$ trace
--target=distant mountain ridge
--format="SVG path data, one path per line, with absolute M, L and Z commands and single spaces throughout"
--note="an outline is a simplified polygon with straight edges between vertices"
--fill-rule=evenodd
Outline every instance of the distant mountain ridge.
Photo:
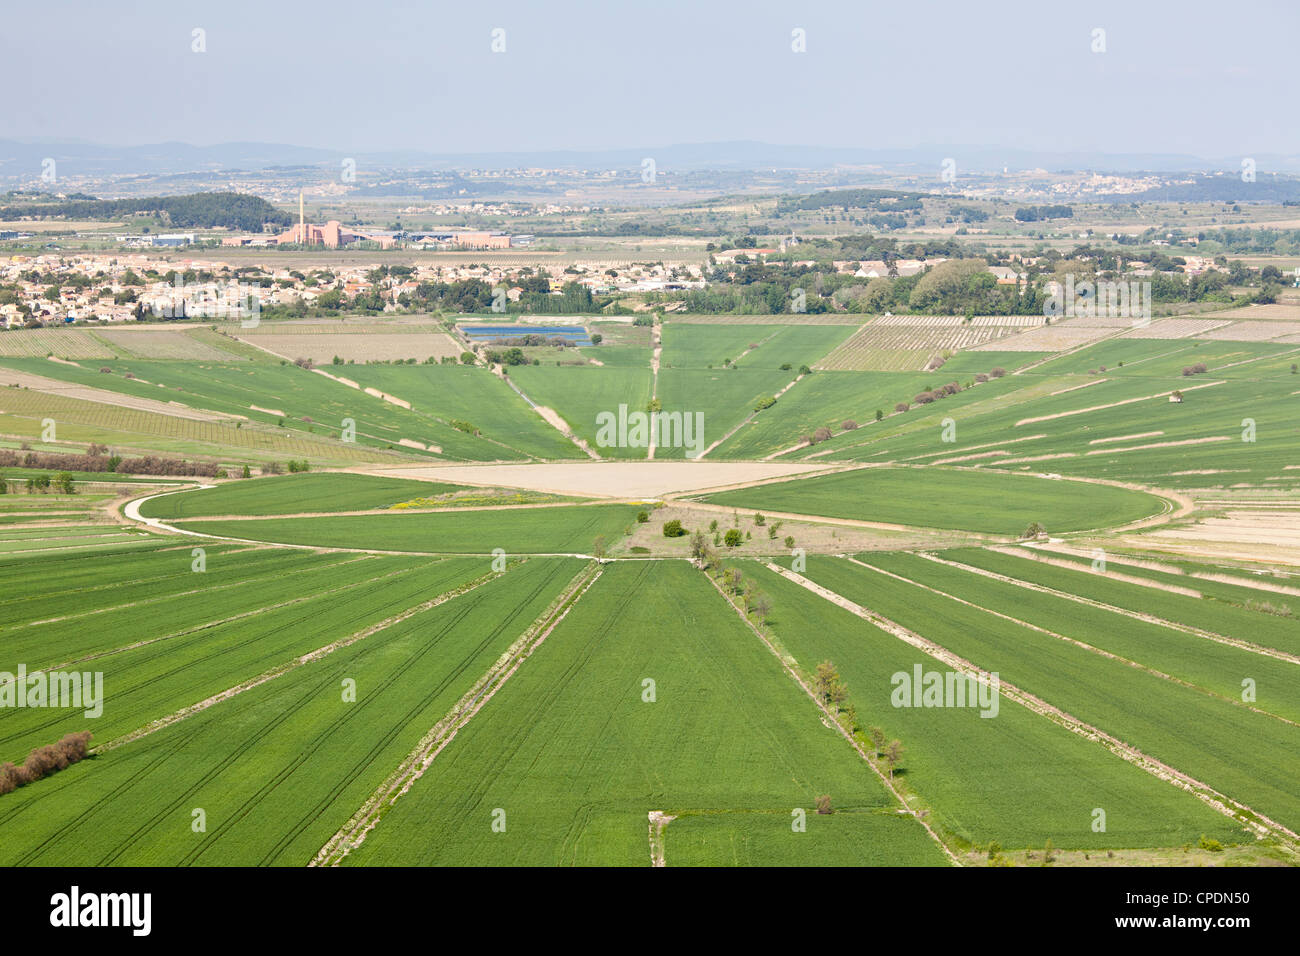
M 446 171 L 473 168 L 547 168 L 598 169 L 639 167 L 648 156 L 663 170 L 738 169 L 824 169 L 836 166 L 940 167 L 946 158 L 955 160 L 959 174 L 1013 170 L 1148 172 L 1240 171 L 1243 157 L 1204 158 L 1185 154 L 1136 153 L 1050 152 L 990 146 L 921 146 L 904 149 L 870 149 L 851 147 L 796 146 L 740 141 L 597 150 L 437 153 L 411 150 L 351 152 L 286 144 L 239 142 L 199 146 L 178 142 L 122 146 L 66 141 L 0 140 L 0 177 L 17 178 L 37 176 L 46 157 L 80 175 L 160 175 L 187 172 L 252 171 L 284 167 L 337 165 L 347 158 L 376 166 Z M 1300 155 L 1252 155 L 1259 171 L 1300 174 Z

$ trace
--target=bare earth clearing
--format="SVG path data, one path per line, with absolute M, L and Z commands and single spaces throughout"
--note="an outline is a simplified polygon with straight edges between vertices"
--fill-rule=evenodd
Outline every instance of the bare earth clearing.
M 595 462 L 508 464 L 504 465 L 424 465 L 370 469 L 367 473 L 391 477 L 485 486 L 517 488 L 567 495 L 618 498 L 656 498 L 671 494 L 735 487 L 767 479 L 830 471 L 829 466 L 781 462 L 603 461 Z

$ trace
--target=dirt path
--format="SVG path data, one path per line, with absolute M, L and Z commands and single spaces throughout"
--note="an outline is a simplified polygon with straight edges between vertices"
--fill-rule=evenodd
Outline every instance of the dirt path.
M 656 323 L 652 325 L 651 340 L 652 349 L 651 358 L 652 384 L 652 400 L 658 398 L 657 385 L 662 353 L 661 324 Z M 654 460 L 657 444 L 657 428 L 651 428 L 647 453 L 647 460 Z
M 1152 757 L 1012 684 L 999 680 L 999 692 L 1006 698 L 1082 737 L 1099 743 L 1109 751 L 1149 773 L 1190 793 L 1223 815 L 1245 824 L 1262 837 L 1274 834 L 1280 835 L 1293 844 L 1300 844 L 1300 835 L 1179 770 Z M 774 564 L 768 564 L 769 568 L 856 615 L 961 673 L 980 679 L 985 675 L 974 664 L 914 632 L 817 584 L 809 579 Z
M 370 831 L 377 825 L 385 812 L 420 779 L 443 750 L 546 639 L 601 576 L 603 570 L 597 563 L 584 568 L 572 579 L 565 590 L 501 656 L 448 713 L 421 740 L 396 769 L 372 794 L 347 823 L 326 842 L 309 866 L 337 866 L 352 850 L 361 845 Z
M 1254 706 L 1247 705 L 1238 699 L 1208 689 L 1202 686 L 1174 676 L 1134 660 L 1004 613 L 964 599 L 942 590 L 853 558 L 847 558 L 850 562 L 885 576 L 921 589 L 938 596 L 1005 620 L 1013 624 L 1036 632 L 1104 658 L 1109 659 L 1214 698 L 1296 727 L 1300 727 L 1300 723 Z
M 476 579 L 352 634 L 272 668 L 257 676 L 152 722 L 138 729 L 95 748 L 94 753 L 108 752 L 140 739 L 206 710 L 215 705 L 282 676 L 305 665 L 321 659 L 339 650 L 352 645 L 374 634 L 394 626 L 418 614 L 436 607 L 476 589 L 499 576 L 496 572 L 489 572 Z
M 746 418 L 736 425 L 702 452 L 699 458 L 704 458 L 715 449 L 724 443 L 746 425 L 750 423 L 759 412 L 755 409 Z M 773 398 L 779 399 L 802 379 L 804 375 L 800 374 L 776 393 Z M 764 460 L 768 460 L 775 456 L 766 456 Z M 775 455 L 783 454 L 779 452 Z
M 1166 583 L 1153 579 L 1114 571 L 1109 568 L 1109 564 L 1122 564 L 1122 562 L 1113 562 L 1107 557 L 1107 570 L 1101 573 L 1105 578 L 1194 598 L 1203 598 L 1203 593 L 1194 589 Z M 991 545 L 988 549 L 994 552 L 1026 559 L 1052 566 L 1074 571 L 1087 573 L 1087 569 L 1075 562 L 1063 559 L 1049 557 L 1037 552 L 1033 546 L 1022 547 Z
M 600 460 L 601 456 L 593 450 L 569 428 L 568 424 L 552 409 L 537 404 L 511 380 L 501 367 L 493 365 L 490 371 L 505 382 L 514 391 L 549 425 L 561 433 L 572 443 L 593 459 Z
M 7 368 L 0 368 L 0 386 L 17 386 L 39 392 L 159 415 L 196 421 L 217 423 L 244 417 L 199 410 L 178 402 L 151 399 L 111 390 L 73 383 Z
M 665 867 L 665 836 L 664 831 L 667 825 L 677 817 L 653 810 L 648 812 L 649 830 L 649 841 L 652 867 Z
M 1227 646 L 1294 664 L 1300 665 L 1300 656 L 1177 622 L 1170 621 L 1147 613 L 1130 610 L 1053 588 L 942 558 L 933 554 L 918 552 L 918 556 L 933 562 L 1036 592 L 1043 593 L 1173 630 Z
M 1127 405 L 1140 402 L 1170 397 L 1175 389 L 1164 392 L 1122 400 L 1110 403 L 1046 415 L 1027 418 L 1016 421 L 1013 427 L 1018 427 L 1027 424 L 1059 419 Z M 1220 380 L 1197 385 L 1184 386 L 1180 391 L 1184 392 L 1213 387 L 1217 385 L 1226 384 L 1226 380 Z

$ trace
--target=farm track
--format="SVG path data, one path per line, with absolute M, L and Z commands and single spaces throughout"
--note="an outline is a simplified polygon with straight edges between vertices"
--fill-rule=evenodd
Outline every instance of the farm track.
M 140 738 L 216 703 L 279 676 L 313 660 L 318 660 L 338 649 L 348 646 L 414 615 L 469 592 L 499 575 L 490 573 L 463 585 L 415 608 L 406 611 L 326 647 L 321 648 L 207 701 L 165 719 L 161 726 L 149 725 L 141 731 L 94 750 L 91 754 L 97 754 Z M 185 798 L 207 783 L 215 779 L 247 750 L 284 723 L 302 706 L 332 684 L 335 675 L 328 674 L 299 698 L 296 705 L 280 709 L 270 724 L 259 727 L 243 746 L 234 750 L 216 766 L 208 769 L 200 780 L 168 806 L 168 810 L 176 810 L 184 805 Z M 147 778 L 149 769 L 161 765 L 175 753 L 188 744 L 193 734 L 183 732 L 167 745 L 160 756 L 156 757 L 145 771 L 133 777 L 131 783 L 117 795 L 122 796 Z M 99 865 L 107 865 L 128 849 L 153 824 L 147 821 Z M 51 841 L 67 835 L 66 829 L 63 834 L 57 834 L 31 849 L 17 864 L 24 865 L 34 860 Z M 73 824 L 73 828 L 88 825 L 99 808 L 85 813 Z M 35 800 L 20 808 L 19 812 L 29 809 Z M 52 791 L 40 794 L 36 800 L 51 795 Z
M 320 591 L 288 600 L 273 603 L 225 617 L 215 619 L 167 634 L 99 651 L 66 661 L 44 666 L 44 670 L 62 669 L 84 662 L 127 652 L 161 642 L 193 634 L 273 611 L 310 601 L 317 598 L 337 594 L 360 586 L 387 580 L 397 575 L 413 572 L 416 568 L 393 571 L 368 579 L 348 583 L 326 591 Z M 338 567 L 355 562 L 347 561 L 331 567 Z M 323 567 L 303 570 L 324 570 Z M 375 556 L 365 556 L 361 560 Z
M 1295 848 L 1300 848 L 1300 834 L 1244 805 L 1185 773 L 1150 756 L 1092 725 L 1005 681 L 999 681 L 999 690 L 1003 696 L 1081 737 L 1099 743 L 1110 752 L 1149 773 L 1195 796 L 1209 807 L 1239 823 L 1244 822 L 1260 836 L 1279 835 Z M 959 672 L 979 679 L 982 671 L 972 663 L 927 638 L 796 573 L 770 562 L 768 568 L 823 598 L 841 607 Z
M 412 607 L 343 638 L 281 664 L 235 686 L 155 721 L 135 731 L 95 748 L 95 753 L 104 753 L 138 740 L 283 675 L 402 622 L 415 615 L 431 609 L 476 589 L 496 577 L 496 573 L 490 572 L 434 598 Z
M 960 860 L 919 812 L 914 810 L 894 784 L 867 755 L 865 751 L 795 670 L 790 661 L 749 619 L 742 608 L 736 604 L 717 581 L 711 575 L 706 575 L 709 581 L 740 618 L 744 624 L 776 658 L 787 675 L 796 683 L 821 711 L 824 723 L 844 737 L 900 805 L 924 828 L 954 866 L 962 866 Z M 785 570 L 774 564 L 766 563 L 768 568 L 785 574 Z M 792 579 L 797 579 L 797 583 L 803 583 L 807 580 L 791 574 Z M 662 825 L 660 831 L 660 854 L 662 859 Z
M 308 865 L 313 866 L 338 866 L 351 851 L 361 844 L 383 816 L 424 774 L 443 750 L 546 639 L 602 574 L 601 566 L 589 564 L 570 580 L 564 590 L 475 683 L 448 713 L 427 733 L 387 779 L 379 786 L 346 824 L 330 838 Z M 467 656 L 454 676 L 459 676 L 470 659 L 477 656 L 500 632 L 505 622 L 480 644 L 473 655 Z M 521 606 L 526 605 L 550 582 L 548 577 Z M 451 683 L 448 678 L 438 688 L 439 693 Z
M 933 594 L 1002 619 L 1021 627 L 1042 634 L 1101 657 L 1117 662 L 1214 698 L 1295 727 L 1300 727 L 1300 723 L 1258 707 L 1250 706 L 1236 698 L 1221 694 L 1195 683 L 1169 674 L 1135 660 L 1103 649 L 1099 647 L 964 599 L 943 590 L 850 557 L 847 561 L 893 579 L 919 588 Z
M 918 556 L 927 560 L 1029 590 L 1050 595 L 1152 624 L 1241 650 L 1293 664 L 1300 664 L 1300 657 L 1289 653 L 1166 619 L 1143 612 L 1134 611 L 1060 590 L 947 559 L 929 553 L 917 552 Z M 1006 552 L 996 547 L 989 550 Z
M 344 772 L 335 775 L 336 781 L 325 796 L 302 814 L 297 823 L 263 856 L 258 865 L 269 865 L 324 813 L 350 783 L 359 777 L 384 748 L 397 738 L 424 707 L 427 700 L 443 692 L 464 672 L 470 662 L 496 641 L 506 626 L 508 618 L 502 618 L 494 629 L 485 632 L 475 647 L 424 696 L 420 697 L 403 715 L 394 720 L 368 751 Z M 297 754 L 240 807 L 231 819 L 232 823 L 242 819 L 316 753 L 351 719 L 361 719 L 362 708 L 349 708 L 314 737 L 315 744 Z M 453 617 L 414 654 L 401 663 L 375 690 L 368 693 L 367 700 L 379 700 L 459 626 L 484 598 L 481 592 L 455 605 Z M 191 866 L 220 840 L 220 832 L 197 852 L 193 852 L 181 862 Z M 539 581 L 531 593 L 519 603 L 526 605 L 538 597 L 549 585 L 551 577 Z M 337 675 L 327 675 L 320 684 L 321 693 L 329 686 Z
M 208 594 L 240 587 L 261 579 L 261 574 L 250 578 L 246 578 L 224 584 L 170 593 L 116 605 L 112 605 L 40 620 L 30 621 L 10 626 L 7 630 L 15 630 L 79 619 L 96 615 L 138 607 L 143 607 L 179 598 L 201 594 Z M 277 577 L 286 577 L 321 569 L 315 566 L 311 566 L 290 571 L 275 571 Z M 367 555 L 358 558 L 339 562 L 332 566 L 339 567 L 354 563 L 357 560 L 364 560 Z
M 417 567 L 390 572 L 368 580 L 356 581 L 329 591 L 311 594 L 295 600 L 245 612 L 215 624 L 204 624 L 172 634 L 135 643 L 124 648 L 114 649 L 84 657 L 80 661 L 97 659 L 156 644 L 171 639 L 192 634 L 235 621 L 362 587 L 421 570 Z M 232 652 L 264 642 L 268 635 L 261 634 L 193 657 L 188 657 L 169 670 L 151 676 L 150 683 L 163 682 L 206 662 Z M 0 739 L 0 745 L 28 735 L 37 729 L 57 727 L 62 721 L 62 715 L 53 709 L 50 719 Z M 119 741 L 111 741 L 96 748 L 95 752 L 106 752 L 134 738 L 129 736 Z M 170 716 L 159 719 L 170 722 Z M 293 625 L 284 625 L 280 630 Z

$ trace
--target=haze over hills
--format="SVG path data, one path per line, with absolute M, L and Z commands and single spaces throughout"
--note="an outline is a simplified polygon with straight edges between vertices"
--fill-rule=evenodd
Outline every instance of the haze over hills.
M 747 140 L 631 147 L 599 150 L 527 150 L 503 152 L 391 150 L 359 153 L 280 143 L 234 142 L 205 145 L 171 142 L 136 145 L 114 145 L 62 140 L 0 140 L 0 178 L 19 181 L 39 175 L 42 161 L 48 157 L 78 173 L 103 176 L 160 175 L 185 172 L 247 170 L 337 163 L 346 158 L 385 167 L 442 170 L 493 168 L 599 169 L 638 166 L 650 156 L 660 169 L 824 169 L 836 166 L 939 167 L 945 158 L 953 158 L 961 171 L 990 173 L 1021 170 L 1135 172 L 1240 171 L 1243 156 L 1206 157 L 1180 153 L 1052 152 L 978 145 L 924 145 L 903 149 L 882 149 L 774 144 Z M 1300 173 L 1300 155 L 1263 153 L 1251 156 L 1261 173 Z

